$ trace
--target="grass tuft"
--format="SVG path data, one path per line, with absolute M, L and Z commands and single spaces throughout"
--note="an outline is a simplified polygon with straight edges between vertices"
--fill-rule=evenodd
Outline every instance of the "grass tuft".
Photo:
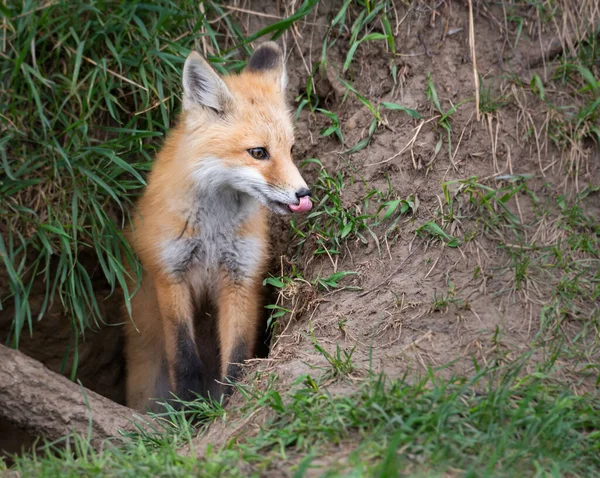
M 600 465 L 597 447 L 600 411 L 600 402 L 591 395 L 576 396 L 549 378 L 546 372 L 541 370 L 529 375 L 522 374 L 523 361 L 507 366 L 491 365 L 472 376 L 443 379 L 432 371 L 412 385 L 403 379 L 391 380 L 382 375 L 369 374 L 346 394 L 332 394 L 324 384 L 308 375 L 300 376 L 290 391 L 284 396 L 274 388 L 276 381 L 269 379 L 265 387 L 240 390 L 247 401 L 232 412 L 250 419 L 260 413 L 266 418 L 254 432 L 241 434 L 222 449 L 209 451 L 202 459 L 176 451 L 185 442 L 194 450 L 193 431 L 186 419 L 180 422 L 183 427 L 171 427 L 157 439 L 146 435 L 130 436 L 127 445 L 95 453 L 84 439 L 76 438 L 67 449 L 48 448 L 29 458 L 17 457 L 14 469 L 22 476 L 51 476 L 72 477 L 84 475 L 155 476 L 167 473 L 171 476 L 243 476 L 313 469 L 328 476 L 399 476 L 399 472 L 415 476 L 427 469 L 426 475 L 451 472 L 469 476 L 593 476 Z M 347 373 L 347 359 L 332 362 L 342 372 Z M 169 422 L 177 422 L 176 412 L 170 412 Z M 338 457 L 323 467 L 325 457 Z
M 293 14 L 247 37 L 218 4 L 209 2 L 200 9 L 197 2 L 161 0 L 150 3 L 129 2 L 125 3 L 53 2 L 40 6 L 32 1 L 12 2 L 1 8 L 5 51 L 0 56 L 0 66 L 4 79 L 0 87 L 0 169 L 0 256 L 8 275 L 8 294 L 0 298 L 0 303 L 14 305 L 14 319 L 8 341 L 16 348 L 24 331 L 32 335 L 35 325 L 57 300 L 71 319 L 74 334 L 78 335 L 101 322 L 99 287 L 104 281 L 113 294 L 124 289 L 127 307 L 131 292 L 126 289 L 127 262 L 139 275 L 138 263 L 120 230 L 128 223 L 132 201 L 145 185 L 144 177 L 180 105 L 180 75 L 185 57 L 197 47 L 222 71 L 241 69 L 250 50 L 249 43 L 267 34 L 276 38 L 313 10 L 316 0 L 306 0 Z M 33 306 L 34 284 L 44 283 L 41 306 Z M 89 264 L 98 264 L 95 273 Z

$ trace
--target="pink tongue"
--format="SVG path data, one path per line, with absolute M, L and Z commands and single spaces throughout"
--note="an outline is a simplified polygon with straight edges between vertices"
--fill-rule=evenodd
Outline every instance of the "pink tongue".
M 309 196 L 304 196 L 300 198 L 300 201 L 298 205 L 289 204 L 289 209 L 293 212 L 305 212 L 311 210 L 312 206 L 312 204 Z

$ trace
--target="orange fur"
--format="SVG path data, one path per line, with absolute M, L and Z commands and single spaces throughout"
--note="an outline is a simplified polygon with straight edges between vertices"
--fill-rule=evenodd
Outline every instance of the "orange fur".
M 254 352 L 260 316 L 260 295 L 268 254 L 268 206 L 281 212 L 306 185 L 292 160 L 293 129 L 282 89 L 283 62 L 279 48 L 269 42 L 262 50 L 271 62 L 261 69 L 248 69 L 239 74 L 222 78 L 223 87 L 214 72 L 197 54 L 190 55 L 187 97 L 189 106 L 170 133 L 149 174 L 147 187 L 137 204 L 132 227 L 125 232 L 143 266 L 142 289 L 132 298 L 132 316 L 126 327 L 127 393 L 128 405 L 139 410 L 152 405 L 151 398 L 168 398 L 168 392 L 184 393 L 188 383 L 192 392 L 213 393 L 216 383 L 237 372 L 230 363 L 251 357 Z M 268 149 L 269 160 L 256 160 L 247 150 L 259 147 Z M 247 185 L 257 181 L 256 191 Z M 211 307 L 217 310 L 216 316 L 210 314 Z M 136 286 L 132 278 L 130 290 Z

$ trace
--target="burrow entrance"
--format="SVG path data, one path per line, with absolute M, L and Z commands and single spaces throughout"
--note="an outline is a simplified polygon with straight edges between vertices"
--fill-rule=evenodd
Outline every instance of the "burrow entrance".
M 116 292 L 111 294 L 110 287 L 94 263 L 94 258 L 82 256 L 81 261 L 90 265 L 96 295 L 103 321 L 93 328 L 86 330 L 84 336 L 74 337 L 70 321 L 57 297 L 39 322 L 34 320 L 32 335 L 25 326 L 20 339 L 18 350 L 39 361 L 51 370 L 81 382 L 83 386 L 121 405 L 125 405 L 125 370 L 122 303 L 122 293 Z M 9 421 L 0 419 L 0 454 L 10 466 L 14 454 L 25 453 L 31 450 L 37 438 L 13 425 Z M 272 230 L 277 239 L 272 241 L 272 258 L 269 270 L 274 275 L 280 275 L 281 256 L 286 254 L 290 242 L 280 240 L 289 237 L 287 222 L 278 218 L 273 218 Z M 261 332 L 254 358 L 266 358 L 269 354 L 271 339 L 271 331 L 267 325 L 271 310 L 264 308 L 259 327 Z M 14 312 L 12 305 L 7 303 L 5 309 L 0 312 L 0 343 L 11 346 L 11 329 Z M 35 284 L 30 297 L 32 317 L 36 318 L 44 301 L 45 285 L 41 282 Z M 266 284 L 263 299 L 263 305 L 275 303 L 278 290 Z M 0 284 L 0 294 L 9 289 L 5 279 Z M 74 371 L 74 362 L 76 355 L 78 360 Z

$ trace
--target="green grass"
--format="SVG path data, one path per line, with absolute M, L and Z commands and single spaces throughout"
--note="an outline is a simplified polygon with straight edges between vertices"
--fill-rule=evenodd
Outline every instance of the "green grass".
M 482 114 L 494 114 L 508 103 L 508 101 L 504 94 L 495 91 L 491 82 L 486 85 L 483 79 L 480 78 L 480 100 L 479 109 Z
M 353 382 L 353 392 L 333 395 L 324 384 L 307 375 L 300 377 L 288 392 L 281 395 L 272 376 L 264 387 L 248 386 L 240 388 L 246 403 L 228 413 L 237 417 L 262 416 L 261 426 L 251 434 L 241 433 L 221 450 L 214 450 L 201 459 L 176 451 L 196 434 L 196 428 L 179 413 L 171 411 L 169 421 L 178 425 L 165 427 L 160 434 L 145 433 L 130 437 L 127 445 L 98 452 L 92 450 L 85 439 L 75 439 L 67 449 L 48 449 L 32 457 L 18 458 L 14 469 L 24 476 L 54 477 L 87 476 L 260 476 L 266 473 L 291 473 L 299 477 L 312 468 L 323 476 L 428 476 L 449 472 L 465 476 L 593 476 L 600 465 L 598 446 L 600 423 L 600 400 L 592 395 L 575 395 L 548 377 L 548 370 L 539 370 L 532 374 L 522 374 L 524 362 L 518 361 L 509 366 L 492 365 L 470 377 L 443 378 L 434 371 L 411 383 L 405 379 L 391 380 L 381 375 L 368 374 L 360 383 Z M 341 361 L 331 360 L 333 370 L 343 370 L 333 375 L 344 381 L 350 354 Z M 209 414 L 213 420 L 227 419 L 218 410 Z M 337 458 L 323 467 L 323 458 Z
M 321 49 L 321 56 L 312 67 L 311 73 L 307 79 L 305 91 L 295 100 L 299 103 L 297 115 L 307 106 L 311 112 L 317 111 L 319 106 L 323 109 L 323 101 L 315 87 L 315 75 L 323 73 L 325 66 L 329 63 L 328 52 L 339 42 L 347 41 L 349 45 L 341 73 L 349 72 L 350 76 L 354 74 L 352 66 L 356 61 L 357 51 L 359 47 L 373 41 L 385 41 L 387 51 L 395 56 L 396 48 L 391 28 L 391 17 L 393 13 L 393 2 L 389 0 L 344 0 L 339 10 L 329 24 Z M 392 56 L 391 65 L 391 74 L 396 84 L 397 66 Z
M 334 133 L 340 142 L 345 145 L 342 126 L 336 113 L 325 108 L 324 101 L 316 87 L 315 80 L 316 75 L 325 75 L 325 68 L 329 64 L 328 52 L 338 41 L 347 41 L 349 46 L 341 69 L 338 73 L 337 81 L 346 88 L 345 100 L 349 92 L 372 113 L 373 118 L 366 137 L 359 140 L 344 152 L 354 153 L 366 148 L 369 144 L 378 127 L 385 123 L 382 114 L 385 109 L 405 112 L 414 118 L 420 118 L 420 114 L 416 111 L 394 103 L 384 102 L 377 105 L 355 89 L 353 82 L 356 74 L 354 66 L 361 47 L 372 42 L 384 42 L 386 50 L 390 55 L 390 71 L 395 87 L 397 83 L 398 68 L 395 57 L 397 52 L 392 28 L 394 4 L 389 0 L 345 0 L 330 24 L 321 49 L 321 56 L 314 64 L 308 77 L 304 91 L 295 99 L 298 103 L 296 117 L 305 108 L 325 116 L 333 123 L 320 131 L 323 136 L 328 136 Z
M 472 101 L 472 99 L 465 99 L 456 104 L 452 104 L 448 110 L 444 110 L 440 102 L 435 85 L 430 73 L 428 73 L 426 90 L 427 98 L 433 107 L 439 114 L 440 118 L 437 123 L 446 133 L 447 137 L 448 151 L 448 158 L 453 159 L 452 148 L 452 130 L 451 121 L 453 114 L 457 111 L 459 107 L 468 102 Z M 438 141 L 439 147 L 441 147 L 443 140 L 443 138 L 441 134 Z
M 195 9 L 193 2 L 181 5 L 163 1 L 150 6 L 141 4 L 107 5 L 78 2 L 50 5 L 33 14 L 37 2 L 11 3 L 2 11 L 9 27 L 7 38 L 8 52 L 0 60 L 0 67 L 5 78 L 2 111 L 4 122 L 0 151 L 4 176 L 0 184 L 0 214 L 7 234 L 0 241 L 0 254 L 9 274 L 10 295 L 1 299 L 14 301 L 15 315 L 11 338 L 12 345 L 17 346 L 23 330 L 32 333 L 35 321 L 41 319 L 53 301 L 60 300 L 71 318 L 74 330 L 79 334 L 101 318 L 89 271 L 82 265 L 82 258 L 90 255 L 101 265 L 101 272 L 113 290 L 125 283 L 124 261 L 133 262 L 131 251 L 120 231 L 127 220 L 126 209 L 144 184 L 143 173 L 148 170 L 160 140 L 170 125 L 170 119 L 178 103 L 179 75 L 185 56 L 193 46 L 202 22 L 191 29 L 189 19 Z M 42 280 L 46 283 L 45 300 L 41 310 L 31 311 L 28 298 L 33 282 Z M 177 43 L 172 40 L 185 34 Z
M 291 220 L 291 227 L 297 239 L 297 244 L 301 250 L 306 247 L 307 241 L 314 250 L 313 255 L 338 255 L 347 241 L 356 240 L 366 245 L 372 239 L 380 250 L 380 238 L 382 234 L 387 236 L 394 229 L 398 222 L 409 214 L 414 214 L 418 208 L 418 201 L 412 196 L 405 199 L 396 199 L 389 179 L 387 190 L 380 190 L 371 186 L 350 168 L 341 169 L 332 176 L 319 159 L 313 158 L 305 161 L 303 165 L 316 164 L 319 169 L 317 178 L 312 187 L 315 200 L 315 206 L 307 218 L 299 223 L 295 220 Z M 344 190 L 358 182 L 362 182 L 366 191 L 360 198 L 350 203 L 344 199 Z
M 433 311 L 441 311 L 446 312 L 451 304 L 460 309 L 468 310 L 470 306 L 468 301 L 461 297 L 457 296 L 454 284 L 450 281 L 448 281 L 448 288 L 447 292 L 438 295 L 437 291 L 434 291 L 434 296 L 432 308 Z

